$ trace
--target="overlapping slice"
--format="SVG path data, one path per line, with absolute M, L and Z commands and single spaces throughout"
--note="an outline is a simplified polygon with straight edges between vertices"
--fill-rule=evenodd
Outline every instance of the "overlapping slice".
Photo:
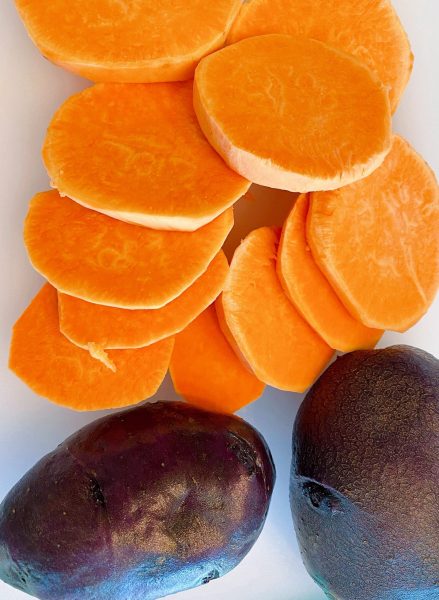
M 56 191 L 37 194 L 31 202 L 24 233 L 26 247 L 33 267 L 60 291 L 87 301 L 110 306 L 133 309 L 151 309 L 160 308 L 175 299 L 199 278 L 219 251 L 233 224 L 233 212 L 230 208 L 210 223 L 194 232 L 159 231 L 122 222 L 85 208 L 70 199 L 61 197 Z
M 158 229 L 193 231 L 211 221 L 240 198 L 251 184 L 229 168 L 207 142 L 198 124 L 193 108 L 192 82 L 183 83 L 144 85 L 102 84 L 91 87 L 68 99 L 56 113 L 49 127 L 43 149 L 43 157 L 54 187 L 80 204 L 122 220 Z
M 58 299 L 61 332 L 71 341 L 80 347 L 89 348 L 90 342 L 105 349 L 112 348 L 139 348 L 169 337 L 182 330 L 215 300 L 222 290 L 228 270 L 228 261 L 221 250 L 198 280 L 178 297 L 163 307 L 155 310 L 129 310 L 93 304 L 59 292 Z
M 116 370 L 112 371 L 99 360 L 95 359 L 86 351 L 69 342 L 60 332 L 58 318 L 57 291 L 47 283 L 37 295 L 15 325 L 11 343 L 9 365 L 16 375 L 38 394 L 54 402 L 76 410 L 99 410 L 127 406 L 141 401 L 154 395 L 166 375 L 174 343 L 172 337 L 142 349 L 113 351 L 108 351 L 108 358 L 115 366 Z
M 355 58 L 317 41 L 300 37 L 273 34 L 246 39 L 204 58 L 197 67 L 194 88 L 194 106 L 203 131 L 213 146 L 230 166 L 252 182 L 296 192 L 334 189 L 365 177 L 380 165 L 389 150 L 391 125 L 388 93 L 376 75 Z
M 87 78 L 97 81 L 142 82 L 183 80 L 191 78 L 196 65 L 201 57 L 222 46 L 239 8 L 241 0 L 216 0 L 212 3 L 201 0 L 79 0 L 52 0 L 48 2 L 37 0 L 16 0 L 16 4 L 30 36 L 43 55 L 52 61 Z
M 409 41 L 399 18 L 390 0 L 252 0 L 244 3 L 228 37 L 228 43 L 234 43 L 248 37 L 277 33 L 305 36 L 323 42 L 358 58 L 377 74 L 389 91 L 391 106 L 395 109 L 406 86 L 412 69 L 413 59 Z
M 305 319 L 319 334 L 330 347 L 345 352 L 374 347 L 382 335 L 384 331 L 369 328 L 352 317 L 338 297 L 328 281 L 315 263 L 306 239 L 306 223 L 309 205 L 309 195 L 300 195 L 296 201 L 283 227 L 277 263 L 277 271 L 285 292 Z
M 432 303 L 439 285 L 439 188 L 433 172 L 419 155 L 401 138 L 395 135 L 391 151 L 382 166 L 368 178 L 334 192 L 312 194 L 308 224 L 308 240 L 315 259 L 350 312 L 367 326 L 398 331 L 404 331 L 418 321 Z
M 264 227 L 250 233 L 235 253 L 223 293 L 222 299 L 227 325 L 245 359 L 257 377 L 266 384 L 288 391 L 301 392 L 310 386 L 331 358 L 333 351 L 301 316 L 285 294 L 276 273 L 276 262 L 280 231 L 273 228 Z
M 264 385 L 251 373 L 245 368 L 228 343 L 221 331 L 214 306 L 212 305 L 202 313 L 183 331 L 175 336 L 175 344 L 170 366 L 170 372 L 176 391 L 183 396 L 192 404 L 210 410 L 228 413 L 234 412 L 256 399 L 263 393 Z

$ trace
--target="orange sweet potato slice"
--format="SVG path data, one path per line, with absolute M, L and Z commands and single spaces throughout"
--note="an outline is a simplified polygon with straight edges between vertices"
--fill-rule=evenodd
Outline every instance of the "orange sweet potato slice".
M 306 223 L 309 205 L 309 195 L 301 195 L 296 201 L 283 227 L 277 262 L 277 271 L 285 292 L 304 318 L 319 334 L 330 347 L 345 352 L 350 352 L 355 350 L 373 348 L 382 336 L 383 331 L 369 328 L 352 317 L 340 300 L 314 260 L 306 239 Z
M 308 240 L 316 261 L 351 314 L 368 326 L 404 332 L 421 318 L 433 301 L 439 285 L 439 190 L 434 174 L 425 162 L 402 138 L 395 135 L 391 152 L 381 167 L 367 179 L 334 192 L 312 194 L 308 223 Z
M 223 335 L 219 326 L 215 309 L 213 304 L 202 313 L 183 331 L 176 335 L 174 349 L 171 360 L 170 371 L 176 392 L 183 396 L 192 404 L 210 410 L 228 413 L 233 413 L 259 397 L 263 392 L 265 386 L 243 366 Z
M 154 395 L 166 375 L 173 347 L 173 337 L 142 349 L 130 350 L 108 351 L 108 357 L 115 366 L 114 372 L 87 352 L 71 343 L 60 333 L 58 317 L 57 291 L 47 283 L 37 295 L 15 324 L 11 343 L 9 365 L 16 375 L 38 394 L 54 402 L 76 410 L 99 410 L 126 406 L 137 403 Z
M 233 224 L 233 210 L 229 209 L 210 223 L 194 232 L 182 232 L 160 231 L 122 222 L 85 208 L 68 198 L 61 198 L 56 191 L 39 193 L 33 198 L 25 224 L 25 242 L 32 265 L 58 290 L 90 302 L 122 308 L 136 309 L 151 309 L 160 308 L 173 300 L 191 285 L 203 274 L 220 249 Z
M 323 42 L 358 58 L 377 74 L 389 91 L 392 110 L 396 108 L 411 74 L 413 59 L 407 35 L 390 0 L 358 0 L 347 2 L 343 0 L 253 0 L 244 3 L 228 37 L 228 43 L 235 43 L 245 38 L 274 33 L 305 36 Z
M 182 330 L 213 302 L 222 290 L 228 270 L 228 261 L 221 250 L 200 278 L 177 298 L 161 308 L 153 310 L 129 310 L 93 304 L 59 292 L 58 299 L 61 332 L 72 342 L 80 347 L 89 348 L 89 344 L 92 343 L 105 349 L 139 348 L 169 337 Z
M 194 106 L 203 131 L 213 146 L 232 168 L 254 183 L 296 192 L 334 189 L 367 176 L 380 165 L 390 148 L 391 136 L 390 104 L 387 91 L 375 74 L 355 58 L 317 41 L 285 35 L 273 34 L 246 39 L 204 58 L 197 67 L 194 86 Z
M 245 194 L 250 184 L 229 168 L 207 142 L 198 124 L 193 108 L 192 82 L 184 83 L 144 85 L 102 84 L 91 87 L 68 99 L 56 113 L 49 127 L 43 149 L 43 157 L 54 188 L 83 205 L 118 219 L 152 228 L 193 231 L 211 221 Z
M 18 10 L 30 36 L 43 55 L 55 63 L 82 76 L 95 81 L 138 82 L 170 81 L 190 79 L 200 58 L 222 46 L 239 8 L 241 0 L 216 0 L 210 3 L 203 0 L 116 0 L 52 0 L 48 2 L 39 0 L 15 0 Z
M 301 316 L 285 294 L 276 273 L 276 260 L 280 231 L 274 228 L 264 227 L 250 233 L 235 252 L 222 296 L 225 317 L 228 327 L 245 359 L 258 379 L 269 385 L 283 390 L 301 392 L 310 386 L 331 358 L 333 351 Z

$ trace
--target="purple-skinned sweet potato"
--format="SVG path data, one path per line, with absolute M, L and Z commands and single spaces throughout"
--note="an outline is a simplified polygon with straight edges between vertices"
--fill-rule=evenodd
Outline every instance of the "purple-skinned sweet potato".
M 221 576 L 236 566 L 253 546 L 263 526 L 268 509 L 275 478 L 274 465 L 265 441 L 248 423 L 236 417 L 206 412 L 182 403 L 172 402 L 145 405 L 105 417 L 80 430 L 34 466 L 9 493 L 0 507 L 0 578 L 23 591 L 45 600 L 150 600 L 200 585 Z

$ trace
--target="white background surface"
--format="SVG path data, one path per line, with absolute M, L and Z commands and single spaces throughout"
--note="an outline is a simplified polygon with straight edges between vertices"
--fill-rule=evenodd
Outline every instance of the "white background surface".
M 41 57 L 28 39 L 10 0 L 1 0 L 0 17 L 0 246 L 1 271 L 0 298 L 0 500 L 17 480 L 42 456 L 51 450 L 69 434 L 101 414 L 78 414 L 53 405 L 32 393 L 7 370 L 8 348 L 12 324 L 39 288 L 42 281 L 28 263 L 22 241 L 22 225 L 29 200 L 34 193 L 48 188 L 48 181 L 40 157 L 40 150 L 47 125 L 54 111 L 68 95 L 86 86 L 86 82 L 51 65 Z M 306 574 L 301 562 L 294 537 L 288 502 L 288 478 L 292 425 L 301 396 L 269 390 L 258 402 L 241 411 L 241 415 L 257 427 L 267 439 L 273 453 L 277 468 L 277 484 L 267 524 L 261 537 L 251 553 L 236 570 L 224 578 L 201 588 L 178 595 L 179 600 L 238 599 L 247 600 L 322 600 L 324 596 Z M 439 173 L 439 47 L 437 27 L 439 23 L 439 0 L 394 0 L 409 35 L 416 57 L 414 73 L 395 119 L 395 130 L 405 136 Z M 439 355 L 439 301 L 415 328 L 403 335 L 387 334 L 381 344 L 408 343 Z M 0 600 L 18 600 L 28 596 L 0 582 Z M 169 398 L 173 394 L 167 381 L 159 392 L 159 398 Z

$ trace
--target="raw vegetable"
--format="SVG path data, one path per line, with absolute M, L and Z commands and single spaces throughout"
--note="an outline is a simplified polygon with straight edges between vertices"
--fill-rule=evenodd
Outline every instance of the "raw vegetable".
M 433 301 L 439 285 L 439 190 L 434 174 L 424 161 L 404 139 L 394 136 L 391 152 L 380 169 L 363 181 L 330 193 L 312 194 L 308 226 L 308 240 L 316 261 L 351 314 L 367 326 L 398 331 L 404 331 L 416 323 L 428 309 Z
M 285 292 L 305 319 L 319 334 L 330 347 L 345 352 L 360 349 L 374 348 L 384 331 L 369 328 L 353 318 L 344 306 L 323 274 L 315 263 L 306 239 L 306 223 L 309 206 L 309 200 L 308 195 L 301 195 L 296 201 L 283 227 L 277 263 L 277 271 Z
M 172 337 L 142 349 L 109 351 L 107 355 L 108 366 L 104 365 L 102 361 L 94 358 L 86 351 L 69 342 L 59 331 L 57 291 L 47 283 L 37 295 L 16 323 L 14 327 L 10 350 L 9 365 L 12 371 L 36 393 L 58 404 L 77 410 L 99 410 L 126 406 L 137 403 L 154 395 L 166 375 L 174 343 Z M 113 370 L 107 367 L 113 365 Z
M 25 224 L 24 238 L 29 257 L 35 269 L 60 291 L 87 301 L 115 307 L 134 309 L 160 308 L 175 299 L 199 278 L 219 251 L 233 224 L 233 211 L 229 209 L 210 223 L 194 232 L 181 232 L 159 231 L 122 222 L 85 208 L 67 198 L 61 198 L 56 191 L 39 193 L 33 198 Z
M 215 309 L 213 305 L 208 308 L 183 331 L 175 337 L 175 344 L 170 366 L 170 371 L 176 392 L 184 396 L 191 404 L 213 411 L 228 413 L 233 413 L 262 395 L 265 386 L 243 366 L 221 331 Z
M 387 90 L 373 73 L 356 59 L 322 43 L 304 38 L 273 34 L 246 39 L 203 59 L 196 70 L 194 88 L 194 105 L 202 129 L 213 146 L 232 168 L 254 183 L 297 192 L 334 189 L 365 177 L 379 166 L 390 149 L 391 137 L 390 107 Z
M 222 46 L 239 8 L 240 0 L 217 0 L 207 3 L 201 0 L 144 0 L 140 1 L 84 0 L 52 0 L 48 3 L 37 0 L 16 0 L 16 5 L 31 38 L 43 55 L 55 63 L 82 76 L 95 81 L 130 82 L 148 82 L 190 79 L 200 58 Z
M 413 59 L 409 41 L 399 18 L 389 0 L 253 0 L 244 3 L 228 37 L 228 43 L 234 43 L 248 37 L 277 33 L 305 36 L 325 43 L 356 57 L 376 73 L 389 91 L 391 106 L 395 110 L 411 74 Z
M 304 320 L 297 311 L 285 294 L 276 273 L 276 259 L 280 233 L 277 229 L 265 227 L 256 230 L 249 234 L 235 253 L 225 285 L 222 298 L 226 322 L 242 354 L 258 379 L 269 385 L 288 391 L 301 392 L 310 386 L 332 357 L 333 351 Z
M 58 299 L 60 326 L 61 332 L 72 342 L 81 347 L 88 348 L 90 341 L 104 349 L 113 348 L 137 348 L 146 346 L 171 336 L 182 330 L 215 300 L 222 290 L 228 270 L 228 261 L 221 250 L 208 267 L 205 273 L 177 298 L 161 308 L 153 310 L 130 310 L 104 306 L 87 302 L 66 294 L 58 293 Z
M 164 402 L 144 405 L 131 410 L 109 415 L 83 428 L 38 462 L 9 493 L 0 507 L 0 579 L 43 600 L 151 600 L 204 584 L 225 574 L 238 565 L 257 540 L 265 521 L 275 481 L 275 468 L 268 448 L 262 436 L 246 422 L 236 417 L 209 413 L 180 402 Z
M 439 404 L 439 360 L 424 351 L 408 346 L 395 346 L 373 351 L 360 351 L 345 355 L 332 364 L 308 393 L 300 408 L 295 424 L 290 486 L 291 507 L 302 557 L 311 576 L 321 586 L 328 597 L 340 600 L 435 600 L 438 592 L 439 568 L 439 530 L 435 525 L 439 511 L 439 495 L 437 486 L 439 434 L 438 424 Z
M 91 87 L 71 97 L 58 109 L 49 126 L 42 155 L 54 188 L 83 205 L 118 219 L 156 229 L 183 230 L 193 231 L 211 221 L 245 194 L 250 184 L 227 167 L 202 134 L 193 109 L 192 82 L 184 83 L 144 85 L 102 84 Z

